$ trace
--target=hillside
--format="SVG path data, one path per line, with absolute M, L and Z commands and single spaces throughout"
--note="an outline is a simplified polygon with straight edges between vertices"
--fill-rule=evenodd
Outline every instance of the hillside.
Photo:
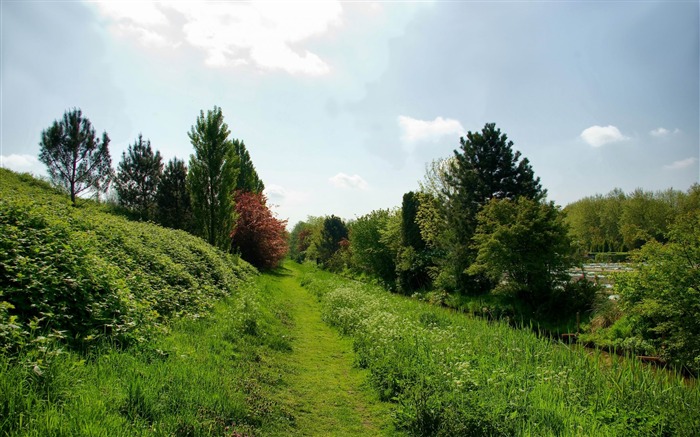
M 0 323 L 0 348 L 7 351 L 16 350 L 28 342 L 42 342 L 55 336 L 73 348 L 84 349 L 103 338 L 123 346 L 144 341 L 163 329 L 172 318 L 195 317 L 210 310 L 214 301 L 232 293 L 256 271 L 247 263 L 213 248 L 198 238 L 184 232 L 167 229 L 150 223 L 133 222 L 111 213 L 106 205 L 87 200 L 80 201 L 78 207 L 72 207 L 67 195 L 32 177 L 0 169 Z

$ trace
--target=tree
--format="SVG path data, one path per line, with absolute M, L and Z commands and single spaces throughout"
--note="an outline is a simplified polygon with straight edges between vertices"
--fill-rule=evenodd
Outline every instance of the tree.
M 55 183 L 63 187 L 70 193 L 72 204 L 76 207 L 76 196 L 84 192 L 91 190 L 98 194 L 102 192 L 106 193 L 113 176 L 113 171 L 111 167 L 111 159 L 108 148 L 110 140 L 106 132 L 103 132 L 102 139 L 96 138 L 95 131 L 90 121 L 83 117 L 80 108 L 65 112 L 62 121 L 57 120 L 47 129 L 42 132 L 40 145 L 41 149 L 39 157 L 40 161 L 47 165 L 50 178 Z
M 388 210 L 376 210 L 358 218 L 349 225 L 350 245 L 350 251 L 352 255 L 352 266 L 356 271 L 381 280 L 387 287 L 391 288 L 395 281 L 395 253 L 382 240 L 382 232 L 386 227 L 392 213 Z
M 477 251 L 476 261 L 469 267 L 469 274 L 484 274 L 512 294 L 532 305 L 540 304 L 550 297 L 556 286 L 562 284 L 568 276 L 566 270 L 572 265 L 573 259 L 568 230 L 560 210 L 551 202 L 543 202 L 520 196 L 517 200 L 505 199 L 492 199 L 477 215 L 478 224 L 473 246 Z
M 264 185 L 257 173 L 243 141 L 234 138 L 233 143 L 234 152 L 239 157 L 239 172 L 236 184 L 236 190 L 240 190 L 255 193 L 262 193 L 264 189 Z
M 233 197 L 239 170 L 239 161 L 229 136 L 230 132 L 227 125 L 224 121 L 221 109 L 215 106 L 213 110 L 209 110 L 206 115 L 201 111 L 196 123 L 188 134 L 195 151 L 190 157 L 187 183 L 191 198 L 193 214 L 196 222 L 197 232 L 212 245 L 228 251 L 231 242 L 230 235 L 235 219 L 235 210 Z
M 318 247 L 318 252 L 319 262 L 324 266 L 340 248 L 341 240 L 348 240 L 348 230 L 342 219 L 336 216 L 332 215 L 324 219 Z
M 635 267 L 632 271 L 619 274 L 616 278 L 615 290 L 622 296 L 620 301 L 632 328 L 632 334 L 654 346 L 662 357 L 679 366 L 686 366 L 696 373 L 700 372 L 700 210 L 693 210 L 678 218 L 667 235 L 669 240 L 665 245 L 653 240 L 647 243 L 634 255 Z
M 426 249 L 426 242 L 422 237 L 417 217 L 420 206 L 420 196 L 413 192 L 404 193 L 402 202 L 401 215 L 401 247 L 397 255 L 396 268 L 397 284 L 400 291 L 407 293 L 428 286 L 431 282 L 428 272 L 430 261 L 430 256 Z
M 182 229 L 188 231 L 192 231 L 192 221 L 193 221 L 190 195 L 187 189 L 187 168 L 184 161 L 173 158 L 165 167 L 159 183 L 156 197 L 157 209 L 157 217 L 158 221 L 161 225 L 175 229 Z
M 235 196 L 237 217 L 236 226 L 231 234 L 232 242 L 232 248 L 240 253 L 242 258 L 258 268 L 263 269 L 276 268 L 285 256 L 288 250 L 286 222 L 275 218 L 267 205 L 266 197 L 261 193 L 256 193 L 241 191 L 237 191 Z
M 129 145 L 127 151 L 123 152 L 121 161 L 119 165 L 115 182 L 120 204 L 136 212 L 143 219 L 153 218 L 155 214 L 156 198 L 158 186 L 163 170 L 162 158 L 159 151 L 153 151 L 149 140 L 144 140 L 140 133 L 138 138 L 133 145 Z
M 492 199 L 514 199 L 520 196 L 537 200 L 544 198 L 546 194 L 536 177 L 527 158 L 521 158 L 520 151 L 513 152 L 513 143 L 492 123 L 485 125 L 481 132 L 468 132 L 466 138 L 460 138 L 461 150 L 455 150 L 453 159 L 448 164 L 444 177 L 445 182 L 442 194 L 445 198 L 444 213 L 454 234 L 447 255 L 450 259 L 457 282 L 456 286 L 463 289 L 471 287 L 478 291 L 491 286 L 478 278 L 467 279 L 462 274 L 474 259 L 474 252 L 469 248 L 477 225 L 477 214 L 481 208 Z

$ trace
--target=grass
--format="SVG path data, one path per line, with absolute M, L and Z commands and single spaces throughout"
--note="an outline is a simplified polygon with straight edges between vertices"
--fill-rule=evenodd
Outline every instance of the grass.
M 306 272 L 302 283 L 322 299 L 324 319 L 351 338 L 361 366 L 369 370 L 369 379 L 381 399 L 396 403 L 395 426 L 413 435 L 513 435 L 562 436 L 599 435 L 603 436 L 700 435 L 700 391 L 697 386 L 687 386 L 679 375 L 669 372 L 655 371 L 634 360 L 609 360 L 602 354 L 570 349 L 547 338 L 539 338 L 530 331 L 513 329 L 502 322 L 489 322 L 449 311 L 389 293 L 379 288 L 348 280 L 305 266 Z
M 299 285 L 299 266 L 293 263 L 288 263 L 274 275 L 262 275 L 258 281 L 263 290 L 267 290 L 284 310 L 292 339 L 292 353 L 283 357 L 284 367 L 289 373 L 289 383 L 275 395 L 287 409 L 295 412 L 295 422 L 294 435 L 319 436 L 388 435 L 397 434 L 391 425 L 390 404 L 380 402 L 366 382 L 367 372 L 353 365 L 355 358 L 352 348 L 352 342 L 324 323 L 321 318 L 320 306 L 315 297 Z

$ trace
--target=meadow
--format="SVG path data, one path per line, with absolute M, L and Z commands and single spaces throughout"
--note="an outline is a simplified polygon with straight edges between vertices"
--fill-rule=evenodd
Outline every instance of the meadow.
M 570 348 L 553 340 L 539 337 L 530 330 L 514 329 L 501 322 L 488 322 L 391 294 L 378 287 L 338 277 L 310 268 L 301 282 L 322 300 L 324 319 L 353 340 L 358 365 L 369 370 L 371 383 L 382 399 L 395 403 L 395 426 L 413 435 L 599 435 L 603 436 L 696 435 L 700 432 L 700 391 L 695 384 L 689 386 L 680 375 L 648 367 L 632 359 L 616 359 L 602 353 Z

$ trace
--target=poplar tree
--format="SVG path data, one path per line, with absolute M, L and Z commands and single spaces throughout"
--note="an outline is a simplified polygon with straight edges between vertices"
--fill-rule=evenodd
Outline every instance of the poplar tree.
M 239 172 L 240 162 L 234 150 L 233 143 L 229 138 L 230 132 L 219 107 L 215 106 L 213 110 L 209 110 L 206 115 L 202 111 L 188 134 L 195 151 L 190 157 L 187 184 L 191 196 L 192 208 L 196 226 L 196 232 L 212 245 L 228 251 L 231 243 L 230 235 L 235 224 L 235 208 L 233 196 Z
M 65 188 L 70 193 L 72 205 L 76 207 L 76 197 L 83 192 L 93 191 L 98 195 L 102 192 L 106 193 L 113 176 L 113 171 L 111 167 L 111 159 L 108 148 L 110 140 L 106 132 L 103 132 L 101 140 L 96 137 L 95 131 L 90 121 L 83 117 L 80 109 L 75 108 L 65 112 L 61 121 L 57 120 L 47 129 L 42 132 L 41 136 L 39 160 L 47 165 L 50 178 L 56 184 Z
M 243 141 L 242 140 L 234 139 L 233 144 L 234 151 L 240 162 L 239 168 L 239 172 L 236 185 L 236 190 L 258 194 L 262 193 L 264 189 L 264 185 L 262 181 L 259 177 L 255 169 L 248 151 Z

